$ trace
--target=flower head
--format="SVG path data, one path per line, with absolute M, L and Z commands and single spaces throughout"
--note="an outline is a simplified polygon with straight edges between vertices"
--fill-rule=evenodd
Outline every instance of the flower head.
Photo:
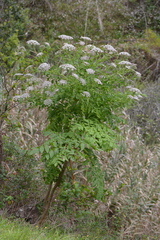
M 88 91 L 84 91 L 83 90 L 82 95 L 86 97 L 90 97 L 90 93 Z
M 71 70 L 72 71 L 77 69 L 72 65 L 70 64 L 63 64 L 58 67 L 64 70 Z
M 76 73 L 72 73 L 72 76 L 76 78 L 77 79 L 79 79 L 79 77 Z
M 45 45 L 49 47 L 50 47 L 50 44 L 48 42 L 44 42 Z
M 84 60 L 89 60 L 90 57 L 86 55 L 84 56 L 83 56 L 79 59 Z
M 128 91 L 136 92 L 134 93 L 142 94 L 142 92 L 138 89 L 131 86 L 127 86 L 126 88 L 130 90 Z
M 41 44 L 35 40 L 28 40 L 27 43 L 28 45 L 32 45 L 36 46 L 37 44 L 37 46 Z
M 27 93 L 23 93 L 25 94 L 14 96 L 13 99 L 15 100 L 24 99 L 29 97 L 31 96 Z
M 111 53 L 116 52 L 118 51 L 112 46 L 108 44 L 103 46 L 103 47 Z
M 26 88 L 26 90 L 31 91 L 35 90 L 34 89 L 34 87 L 32 86 L 30 86 Z
M 99 84 L 102 85 L 102 84 L 101 80 L 100 80 L 96 78 L 95 77 L 94 81 Z
M 43 55 L 42 51 L 41 53 L 40 51 L 36 56 L 38 57 Z
M 83 85 L 86 85 L 86 81 L 82 78 L 79 78 L 79 82 Z
M 109 65 L 116 68 L 118 66 L 114 63 L 110 63 Z
M 95 70 L 88 68 L 90 69 L 86 69 L 87 73 L 90 74 L 94 74 L 95 72 Z
M 135 72 L 136 76 L 139 78 L 141 78 L 141 73 L 136 71 Z
M 38 69 L 42 71 L 46 71 L 50 69 L 50 64 L 46 63 L 43 63 L 39 65 Z
M 134 64 L 128 61 L 122 61 L 117 64 L 124 65 L 134 65 Z
M 93 46 L 93 49 L 92 47 L 91 52 L 98 53 L 103 53 L 103 49 L 102 51 L 100 48 Z
M 45 101 L 44 99 L 44 105 L 49 106 L 54 102 L 50 99 L 46 99 Z
M 44 81 L 42 85 L 43 88 L 48 87 L 49 87 L 53 84 L 52 83 L 48 81 Z
M 71 51 L 76 49 L 72 44 L 64 43 L 63 47 L 62 48 L 63 50 L 67 50 Z
M 57 37 L 63 40 L 72 40 L 73 38 L 73 37 L 66 35 L 60 35 Z
M 79 41 L 79 43 L 78 44 L 82 46 L 86 45 L 85 44 L 85 42 L 83 41 Z
M 119 55 L 130 56 L 132 56 L 127 52 L 120 52 Z
M 82 37 L 79 38 L 87 41 L 92 41 L 91 38 L 87 37 L 80 36 Z
M 58 83 L 58 84 L 63 85 L 67 84 L 67 81 L 65 80 L 60 80 Z
M 54 96 L 55 92 L 47 91 L 45 91 L 46 95 L 50 97 Z

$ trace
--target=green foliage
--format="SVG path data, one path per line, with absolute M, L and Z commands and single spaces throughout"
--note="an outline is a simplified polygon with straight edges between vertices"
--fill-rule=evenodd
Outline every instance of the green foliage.
M 158 52 L 160 52 L 160 35 L 156 34 L 157 33 L 151 30 L 152 29 L 147 29 L 145 33 L 145 37 L 147 41 L 147 45 L 150 50 L 150 51 L 155 50 Z
M 98 48 L 93 45 L 83 46 L 76 45 L 76 47 L 69 43 L 60 44 L 61 49 L 53 53 L 52 58 L 49 58 L 51 66 L 46 63 L 41 63 L 46 67 L 37 69 L 37 60 L 35 56 L 34 68 L 32 68 L 32 73 L 36 73 L 38 76 L 42 76 L 37 85 L 37 81 L 32 83 L 33 90 L 29 92 L 30 96 L 27 100 L 34 106 L 45 107 L 48 112 L 48 117 L 49 123 L 46 134 L 48 139 L 38 149 L 38 153 L 42 155 L 42 160 L 45 164 L 44 173 L 44 178 L 46 183 L 50 183 L 57 180 L 64 162 L 69 161 L 73 161 L 79 164 L 83 158 L 90 166 L 89 170 L 95 177 L 91 178 L 91 184 L 97 193 L 96 196 L 99 200 L 104 193 L 102 189 L 103 187 L 103 176 L 100 165 L 98 162 L 94 151 L 109 151 L 116 147 L 116 142 L 118 139 L 118 124 L 122 122 L 121 113 L 122 109 L 130 105 L 133 101 L 127 96 L 132 93 L 134 97 L 136 95 L 135 90 L 129 90 L 126 86 L 131 83 L 131 78 L 136 79 L 136 74 L 135 70 L 118 64 L 121 60 L 126 59 L 125 55 L 120 58 L 116 52 L 112 54 L 116 57 L 117 68 L 107 64 L 111 57 L 106 51 Z M 49 48 L 48 51 L 44 52 L 40 61 L 44 61 L 50 53 Z M 84 62 L 83 57 L 88 61 Z

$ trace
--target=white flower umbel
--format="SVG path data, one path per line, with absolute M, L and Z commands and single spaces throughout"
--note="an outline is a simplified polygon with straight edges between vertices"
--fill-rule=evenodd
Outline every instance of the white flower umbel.
M 39 65 L 38 69 L 42 71 L 48 71 L 50 68 L 50 64 L 46 63 L 43 63 Z
M 58 67 L 64 70 L 69 70 L 73 71 L 77 69 L 72 65 L 70 64 L 63 64 Z
M 60 35 L 57 37 L 63 40 L 72 40 L 73 38 L 73 37 L 66 35 L 62 34 L 64 35 Z
M 91 38 L 83 36 L 82 36 L 79 38 L 85 41 L 92 41 Z
M 120 52 L 119 55 L 130 56 L 132 56 L 127 52 Z
M 44 105 L 49 106 L 54 102 L 50 99 L 46 99 L 45 101 L 44 99 Z
M 35 77 L 33 76 L 35 75 L 28 73 L 23 76 L 27 77 Z
M 38 57 L 43 55 L 43 53 L 41 52 L 36 55 Z
M 86 69 L 87 73 L 90 74 L 94 74 L 95 72 L 95 70 L 88 68 L 90 69 Z
M 86 85 L 86 83 L 85 79 L 81 78 L 79 78 L 79 82 L 83 85 Z
M 142 92 L 138 89 L 131 86 L 127 86 L 126 88 L 130 90 L 128 91 L 136 92 L 134 93 L 142 94 Z
M 46 95 L 50 97 L 53 97 L 55 93 L 56 92 L 46 91 L 45 90 Z
M 90 97 L 90 93 L 88 91 L 84 91 L 83 90 L 82 95 L 86 97 Z
M 31 91 L 35 90 L 34 89 L 34 87 L 32 86 L 30 86 L 26 88 L 26 90 Z
M 133 100 L 135 100 L 139 101 L 142 97 L 141 95 L 131 96 L 133 95 L 128 95 L 127 97 Z
M 85 65 L 89 65 L 89 63 L 85 61 L 83 62 Z
M 29 93 L 23 93 L 25 94 L 14 96 L 13 99 L 15 100 L 24 99 L 30 97 Z
M 83 41 L 79 41 L 78 44 L 82 46 L 86 45 L 85 44 L 85 42 Z
M 23 74 L 21 73 L 18 73 L 14 74 L 14 76 L 23 76 Z
M 79 59 L 84 60 L 86 61 L 90 59 L 90 57 L 86 55 L 84 56 L 83 56 Z
M 100 48 L 93 46 L 93 49 L 92 47 L 91 52 L 98 53 L 103 53 L 103 49 L 102 51 Z
M 117 50 L 112 46 L 108 44 L 106 45 L 104 45 L 103 48 L 104 48 L 110 52 L 110 53 L 117 52 Z
M 48 87 L 49 87 L 53 84 L 52 83 L 48 81 L 44 81 L 42 85 L 43 88 Z
M 96 78 L 95 77 L 94 81 L 99 84 L 102 85 L 102 84 L 101 80 L 100 80 Z
M 62 85 L 66 85 L 67 83 L 67 81 L 65 80 L 62 80 L 58 81 L 58 84 Z
M 38 41 L 34 40 L 28 40 L 27 43 L 29 45 L 39 46 L 40 44 Z
M 45 45 L 49 47 L 50 47 L 50 44 L 48 42 L 44 42 Z
M 76 49 L 76 47 L 74 45 L 66 43 L 65 42 L 62 48 L 63 50 L 67 50 L 71 51 Z
M 124 65 L 130 65 L 130 66 L 134 65 L 134 64 L 128 61 L 122 61 L 117 64 Z
M 77 79 L 79 79 L 79 77 L 76 73 L 72 73 L 72 76 Z
M 136 71 L 135 72 L 136 76 L 140 79 L 141 77 L 141 73 Z
M 110 63 L 109 65 L 115 68 L 118 66 L 114 63 Z

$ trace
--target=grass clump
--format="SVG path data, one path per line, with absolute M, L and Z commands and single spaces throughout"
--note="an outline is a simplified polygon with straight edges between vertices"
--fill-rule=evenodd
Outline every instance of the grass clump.
M 39 229 L 38 226 L 33 226 L 25 224 L 19 221 L 16 221 L 12 222 L 8 220 L 1 218 L 0 221 L 0 240 L 44 240 L 69 240 L 82 239 L 82 238 L 74 236 L 70 234 L 62 234 L 56 230 L 50 230 L 48 231 L 47 227 L 43 228 L 44 229 Z

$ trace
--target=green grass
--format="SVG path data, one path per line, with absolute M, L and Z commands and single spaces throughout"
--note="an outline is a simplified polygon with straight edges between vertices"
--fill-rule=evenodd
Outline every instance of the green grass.
M 38 226 L 29 225 L 25 223 L 19 222 L 21 221 L 16 221 L 14 220 L 12 221 L 5 219 L 0 218 L 0 240 L 77 240 L 88 239 L 87 237 L 83 238 L 83 237 L 76 236 L 69 234 L 62 234 L 56 230 L 48 230 L 47 227 L 39 229 Z

